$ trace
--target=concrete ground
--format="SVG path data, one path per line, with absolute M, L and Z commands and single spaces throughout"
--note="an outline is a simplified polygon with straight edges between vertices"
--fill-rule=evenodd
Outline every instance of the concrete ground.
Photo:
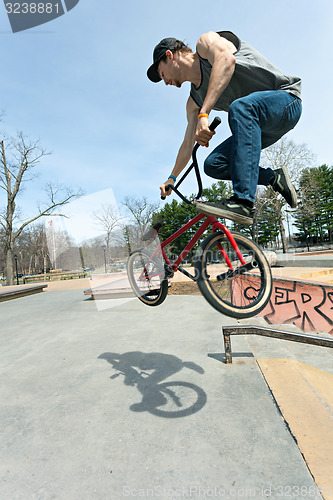
M 285 392 L 275 377 L 282 365 L 274 366 L 275 360 L 283 360 L 294 369 L 294 361 L 310 368 L 332 377 L 332 350 L 271 339 L 238 337 L 232 339 L 233 365 L 225 365 L 221 327 L 237 322 L 218 313 L 200 296 L 169 296 L 160 307 L 147 307 L 136 299 L 93 301 L 84 298 L 83 291 L 87 284 L 80 280 L 62 284 L 62 290 L 50 285 L 47 292 L 1 303 L 1 339 L 0 368 L 1 372 L 0 499 L 62 499 L 175 498 L 322 498 L 330 498 L 330 469 L 317 477 L 307 457 L 316 450 L 310 446 L 300 449 L 291 425 L 302 420 L 302 412 L 290 417 L 287 409 L 296 407 L 286 397 Z M 320 393 L 321 440 L 332 441 L 329 425 L 333 410 Z M 332 456 L 319 459 L 332 465 Z M 315 397 L 312 390 L 310 401 Z

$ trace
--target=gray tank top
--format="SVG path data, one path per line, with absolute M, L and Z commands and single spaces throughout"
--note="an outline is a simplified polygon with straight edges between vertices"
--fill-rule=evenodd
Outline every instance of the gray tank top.
M 274 90 L 284 90 L 301 99 L 301 79 L 294 76 L 287 76 L 257 51 L 245 42 L 241 40 L 230 31 L 217 32 L 223 37 L 229 40 L 236 46 L 237 50 L 234 54 L 236 61 L 234 73 L 227 87 L 218 99 L 214 107 L 215 110 L 228 111 L 231 103 L 238 98 L 243 97 L 257 91 Z M 192 83 L 190 94 L 197 105 L 201 107 L 206 96 L 212 67 L 208 60 L 204 59 L 198 54 L 200 62 L 201 72 L 202 77 L 200 86 L 197 89 Z

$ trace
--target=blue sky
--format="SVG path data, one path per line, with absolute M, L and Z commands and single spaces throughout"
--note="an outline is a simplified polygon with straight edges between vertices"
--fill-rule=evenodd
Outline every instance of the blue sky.
M 331 92 L 333 77 L 331 48 L 333 44 L 333 0 L 279 0 L 239 0 L 235 2 L 212 0 L 208 3 L 196 0 L 166 3 L 153 0 L 97 1 L 80 0 L 79 4 L 64 16 L 37 28 L 13 34 L 2 3 L 0 7 L 0 33 L 1 53 L 0 106 L 6 113 L 1 129 L 13 135 L 18 129 L 40 142 L 53 154 L 43 159 L 38 170 L 42 175 L 21 195 L 20 202 L 25 216 L 33 213 L 36 200 L 43 199 L 42 187 L 47 180 L 59 181 L 73 187 L 81 187 L 88 196 L 111 187 L 119 206 L 125 196 L 147 197 L 154 202 L 159 202 L 159 186 L 170 173 L 186 127 L 185 105 L 189 89 L 187 83 L 180 89 L 152 83 L 146 77 L 147 67 L 151 64 L 153 48 L 162 37 L 173 36 L 182 39 L 194 49 L 199 35 L 207 31 L 229 29 L 252 45 L 287 73 L 301 76 L 303 83 L 303 117 L 289 137 L 298 143 L 306 143 L 317 157 L 317 163 L 333 164 L 333 152 L 331 135 L 333 110 Z M 220 114 L 223 122 L 210 147 L 229 135 L 225 112 Z M 204 183 L 207 187 L 212 181 L 204 175 Z M 200 159 L 209 150 L 200 151 Z M 187 190 L 195 190 L 191 182 Z M 5 202 L 0 194 L 0 205 Z

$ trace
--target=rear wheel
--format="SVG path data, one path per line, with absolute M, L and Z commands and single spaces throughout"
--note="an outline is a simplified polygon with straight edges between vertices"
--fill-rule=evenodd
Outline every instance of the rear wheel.
M 154 259 L 147 250 L 142 249 L 140 250 L 136 250 L 130 254 L 127 264 L 127 271 L 129 280 L 133 291 L 138 298 L 147 305 L 152 306 L 156 306 L 162 303 L 166 298 L 168 291 L 168 282 L 165 278 L 165 274 L 163 265 L 158 258 Z
M 232 233 L 238 247 L 246 264 L 242 264 L 229 240 L 223 232 L 217 232 L 206 238 L 200 246 L 196 256 L 196 274 L 198 278 L 197 283 L 201 292 L 209 303 L 216 309 L 224 314 L 237 318 L 246 318 L 254 316 L 264 309 L 270 299 L 272 288 L 272 279 L 271 270 L 266 258 L 260 248 L 250 239 L 239 233 Z

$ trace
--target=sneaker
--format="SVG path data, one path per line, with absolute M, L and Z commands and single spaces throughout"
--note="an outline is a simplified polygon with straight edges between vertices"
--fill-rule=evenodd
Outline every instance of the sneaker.
M 253 222 L 254 209 L 247 206 L 240 201 L 232 197 L 228 199 L 215 202 L 200 202 L 194 203 L 198 211 L 211 216 L 215 216 L 229 219 L 241 224 L 248 225 L 252 224 Z
M 271 185 L 273 190 L 281 194 L 286 201 L 292 209 L 297 207 L 297 196 L 296 191 L 291 181 L 288 171 L 286 167 L 283 167 L 275 170 L 275 178 Z

